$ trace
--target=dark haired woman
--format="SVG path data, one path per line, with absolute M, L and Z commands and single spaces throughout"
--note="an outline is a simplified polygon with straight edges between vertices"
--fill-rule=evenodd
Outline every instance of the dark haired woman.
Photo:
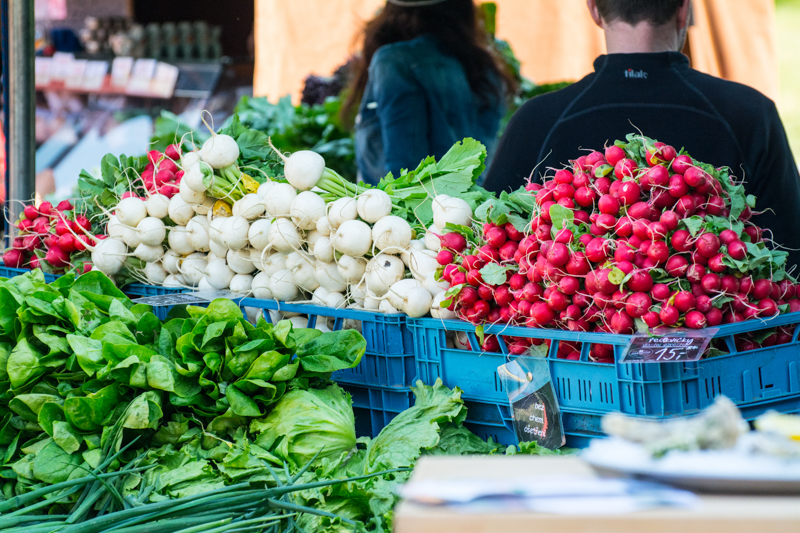
M 402 168 L 413 169 L 428 155 L 440 157 L 456 142 L 468 136 L 483 142 L 490 151 L 495 145 L 500 120 L 505 112 L 505 95 L 514 90 L 514 81 L 505 68 L 491 53 L 486 35 L 478 26 L 473 0 L 388 0 L 380 14 L 365 26 L 362 54 L 344 111 L 345 116 L 361 100 L 356 122 L 356 154 L 360 175 L 364 181 L 375 184 L 390 171 L 397 177 Z

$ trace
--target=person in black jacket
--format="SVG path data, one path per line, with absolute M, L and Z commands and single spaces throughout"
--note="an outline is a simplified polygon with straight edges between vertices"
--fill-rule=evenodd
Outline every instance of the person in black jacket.
M 800 176 L 774 103 L 755 89 L 698 72 L 690 67 L 688 58 L 679 52 L 684 45 L 691 8 L 690 0 L 586 0 L 592 17 L 605 32 L 608 55 L 601 56 L 594 62 L 595 72 L 567 88 L 532 99 L 520 108 L 511 120 L 499 144 L 484 186 L 495 192 L 519 188 L 529 179 L 537 180 L 549 168 L 565 165 L 592 149 L 600 149 L 637 130 L 649 137 L 687 151 L 694 158 L 713 165 L 730 167 L 734 175 L 745 180 L 746 193 L 758 196 L 757 210 L 765 212 L 752 218 L 760 227 L 772 229 L 774 242 L 788 249 L 800 250 Z M 790 264 L 800 263 L 800 253 L 790 251 Z

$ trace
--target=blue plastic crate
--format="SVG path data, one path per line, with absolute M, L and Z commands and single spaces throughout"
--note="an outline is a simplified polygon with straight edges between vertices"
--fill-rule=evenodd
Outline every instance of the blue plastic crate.
M 309 324 L 312 328 L 319 318 L 335 318 L 334 330 L 341 329 L 345 320 L 361 321 L 362 333 L 367 343 L 366 352 L 357 368 L 334 372 L 333 377 L 337 382 L 384 387 L 404 387 L 412 385 L 415 380 L 416 371 L 413 336 L 406 324 L 407 319 L 406 315 L 390 315 L 350 309 L 338 309 L 306 304 L 295 304 L 250 298 L 244 298 L 239 305 L 243 307 L 253 307 L 269 310 L 300 313 L 309 316 Z M 269 313 L 264 313 L 265 318 L 270 321 Z
M 130 297 L 138 297 L 157 296 L 161 295 L 182 293 L 192 291 L 193 289 L 181 287 L 166 287 L 150 285 L 138 283 L 133 283 L 122 287 L 121 290 Z
M 798 340 L 800 312 L 767 319 L 720 326 L 716 338 L 724 339 L 731 354 L 689 363 L 608 364 L 591 362 L 588 358 L 591 344 L 613 344 L 616 358 L 620 356 L 630 337 L 622 335 L 494 326 L 486 327 L 485 333 L 552 340 L 549 355 L 551 374 L 563 416 L 569 446 L 584 446 L 592 438 L 601 437 L 600 419 L 604 413 L 613 412 L 658 418 L 693 414 L 706 407 L 720 394 L 726 395 L 738 405 L 746 418 L 752 419 L 770 408 L 790 413 L 800 410 L 800 344 Z M 469 409 L 467 425 L 483 437 L 491 436 L 506 444 L 515 443 L 507 394 L 496 368 L 510 359 L 504 343 L 500 342 L 503 353 L 484 353 L 447 347 L 447 331 L 466 332 L 472 346 L 478 346 L 473 326 L 467 322 L 430 319 L 409 319 L 408 324 L 414 335 L 417 360 L 418 379 L 431 385 L 439 376 L 448 387 L 460 386 Z M 794 327 L 793 341 L 787 344 L 743 352 L 736 352 L 734 335 L 789 325 Z M 580 360 L 556 359 L 558 341 L 582 342 Z
M 7 267 L 0 265 L 0 277 L 9 278 L 27 273 L 31 271 L 31 269 L 27 269 Z M 50 283 L 54 281 L 61 276 L 59 275 L 44 273 L 45 282 Z
M 357 436 L 375 437 L 393 418 L 403 411 L 414 405 L 414 395 L 408 387 L 398 388 L 390 388 L 354 385 L 349 383 L 340 383 L 341 387 L 351 394 L 353 403 Z

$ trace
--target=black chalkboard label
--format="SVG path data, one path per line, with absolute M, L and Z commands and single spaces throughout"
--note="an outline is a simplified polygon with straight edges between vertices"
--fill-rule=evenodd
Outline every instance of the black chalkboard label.
M 695 330 L 687 333 L 679 331 L 662 335 L 649 336 L 645 335 L 637 335 L 633 337 L 626 348 L 620 361 L 622 363 L 655 363 L 688 362 L 697 361 L 701 359 L 709 343 L 718 330 L 713 328 L 704 330 Z
M 557 449 L 565 444 L 565 438 L 560 413 L 552 384 L 549 380 L 545 385 L 536 391 L 512 403 L 515 430 L 519 441 L 524 442 L 534 441 L 538 444 L 549 449 Z

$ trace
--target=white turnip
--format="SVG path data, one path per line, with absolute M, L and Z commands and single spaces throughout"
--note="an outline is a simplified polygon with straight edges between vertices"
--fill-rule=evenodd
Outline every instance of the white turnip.
M 146 263 L 151 263 L 160 260 L 164 253 L 164 249 L 162 245 L 151 246 L 141 243 L 134 249 L 133 255 Z
M 252 291 L 253 276 L 248 274 L 236 274 L 231 280 L 229 286 L 230 290 L 237 293 L 248 294 Z
M 189 243 L 187 237 L 188 233 L 186 227 L 181 225 L 171 227 L 168 236 L 168 242 L 170 249 L 181 255 L 187 255 L 197 250 Z
M 335 232 L 332 240 L 334 249 L 341 253 L 355 257 L 359 257 L 365 255 L 371 250 L 372 244 L 373 231 L 365 222 L 358 220 L 349 220 L 342 223 Z
M 229 166 L 235 163 L 239 156 L 240 152 L 239 148 L 236 142 L 232 137 L 222 134 L 213 134 L 203 145 L 200 151 L 200 156 L 202 160 L 214 169 L 221 169 Z
M 188 285 L 197 286 L 205 275 L 208 263 L 203 254 L 192 254 L 184 259 L 178 260 L 178 265 L 181 275 Z
M 317 260 L 324 262 L 332 262 L 334 258 L 334 250 L 330 238 L 325 236 L 318 238 L 312 249 L 313 254 Z
M 296 196 L 291 205 L 290 210 L 290 215 L 292 220 L 298 228 L 305 230 L 315 229 L 318 220 L 326 214 L 325 202 L 322 197 L 313 192 L 305 191 Z
M 188 223 L 195 214 L 194 209 L 182 199 L 180 195 L 176 195 L 171 198 L 169 202 L 168 215 L 172 221 L 179 225 L 184 225 Z
M 266 257 L 266 258 L 263 262 L 264 267 L 262 270 L 272 276 L 278 271 L 283 270 L 287 268 L 286 263 L 287 255 L 280 253 L 273 253 Z
M 323 236 L 329 236 L 333 233 L 333 229 L 330 224 L 327 216 L 324 216 L 317 220 L 316 230 Z
M 249 222 L 243 216 L 232 216 L 224 226 L 223 242 L 232 250 L 240 250 L 246 247 L 248 243 Z
M 251 259 L 251 255 L 249 249 L 243 249 L 241 250 L 229 250 L 226 257 L 227 264 L 236 274 L 251 274 L 256 268 Z
M 442 306 L 442 302 L 447 299 L 446 295 L 443 291 L 433 297 L 430 313 L 433 318 L 444 319 L 456 319 L 456 313 Z
M 303 191 L 309 191 L 315 186 L 322 176 L 325 170 L 325 161 L 323 157 L 317 153 L 309 150 L 301 150 L 292 154 L 288 158 L 277 152 L 284 161 L 284 174 L 288 182 L 297 189 Z
M 253 220 L 261 216 L 265 210 L 265 206 L 260 196 L 256 193 L 249 193 L 233 204 L 232 210 L 233 216 L 241 216 L 248 220 Z
M 359 195 L 357 202 L 357 212 L 359 217 L 368 223 L 373 224 L 382 218 L 390 215 L 393 207 L 391 197 L 383 191 L 378 189 L 370 189 Z
M 439 228 L 444 228 L 447 223 L 465 226 L 470 226 L 472 219 L 472 211 L 468 203 L 462 199 L 448 196 L 442 200 L 440 195 L 435 197 L 432 204 L 434 219 L 434 224 Z
M 343 292 L 346 288 L 347 284 L 344 279 L 339 273 L 336 263 L 328 263 L 318 262 L 315 271 L 317 280 L 320 286 L 324 287 L 331 292 Z
M 293 186 L 287 183 L 275 183 L 270 189 L 268 194 L 264 199 L 266 211 L 270 216 L 277 217 L 288 217 L 290 214 L 290 209 L 293 202 L 297 196 L 297 192 Z
M 438 253 L 441 249 L 441 242 L 440 237 L 442 234 L 442 230 L 433 223 L 428 229 L 425 234 L 424 239 L 424 243 L 427 249 Z
M 141 243 L 150 246 L 155 246 L 160 245 L 166 237 L 166 228 L 162 220 L 154 217 L 146 217 L 140 221 L 136 228 L 139 235 L 139 239 Z
M 269 243 L 269 234 L 272 218 L 262 218 L 252 222 L 248 231 L 248 240 L 253 248 L 260 251 L 267 247 Z
M 400 258 L 392 255 L 380 254 L 368 262 L 366 270 L 366 282 L 367 290 L 378 297 L 385 295 L 391 286 L 402 279 L 405 271 L 404 266 Z
M 165 253 L 161 260 L 161 264 L 167 273 L 175 275 L 180 273 L 179 266 L 179 261 L 181 258 L 174 250 L 168 249 Z
M 143 272 L 147 280 L 150 284 L 158 286 L 162 285 L 168 274 L 159 261 L 145 264 Z
M 265 272 L 259 272 L 253 279 L 252 286 L 253 296 L 258 299 L 273 299 L 273 296 L 269 288 L 270 276 Z
M 375 223 L 372 229 L 372 239 L 375 245 L 379 250 L 394 254 L 398 254 L 409 247 L 412 237 L 412 231 L 410 225 L 402 218 L 395 216 L 386 216 Z
M 328 210 L 327 217 L 330 227 L 335 230 L 345 222 L 349 220 L 354 220 L 358 217 L 357 208 L 357 202 L 354 198 L 346 197 L 336 200 L 328 205 Z
M 198 215 L 190 220 L 186 226 L 186 238 L 190 246 L 195 250 L 201 252 L 208 252 L 210 249 L 209 244 L 209 223 L 206 217 Z
M 121 270 L 125 262 L 127 255 L 127 247 L 122 241 L 112 238 L 108 238 L 99 241 L 96 246 L 92 249 L 91 254 L 93 268 L 98 270 L 109 276 L 114 276 Z
M 297 298 L 299 294 L 299 290 L 293 281 L 292 272 L 287 269 L 276 271 L 270 278 L 269 288 L 274 298 L 280 301 L 290 301 Z
M 227 289 L 235 274 L 229 267 L 225 261 L 221 260 L 216 260 L 209 263 L 206 268 L 206 278 L 209 284 L 215 289 L 220 290 Z
M 120 223 L 131 228 L 135 228 L 141 220 L 147 216 L 147 208 L 145 203 L 141 198 L 130 196 L 121 200 L 117 205 L 115 209 L 115 214 Z
M 299 249 L 302 244 L 302 238 L 298 230 L 290 220 L 285 218 L 278 218 L 273 223 L 270 229 L 268 238 L 270 246 L 277 251 L 287 254 Z
M 363 257 L 356 258 L 346 255 L 342 255 L 337 262 L 338 271 L 341 276 L 348 284 L 357 282 L 361 280 L 365 274 L 367 262 Z
M 145 202 L 148 215 L 155 218 L 160 219 L 166 218 L 169 214 L 169 208 L 170 200 L 165 195 L 156 193 L 158 194 L 151 194 Z

